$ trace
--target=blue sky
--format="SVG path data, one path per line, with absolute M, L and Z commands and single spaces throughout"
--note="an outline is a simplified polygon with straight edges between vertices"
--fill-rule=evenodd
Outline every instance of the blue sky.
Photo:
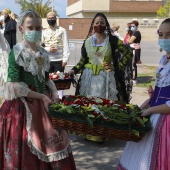
M 6 8 L 9 8 L 12 12 L 17 14 L 18 16 L 20 12 L 20 8 L 18 4 L 15 4 L 15 0 L 0 0 L 0 11 L 1 11 Z M 61 18 L 63 18 L 67 17 L 66 14 L 66 12 L 67 0 L 53 0 L 54 4 L 54 8 L 58 13 Z M 43 1 L 46 2 L 46 0 Z

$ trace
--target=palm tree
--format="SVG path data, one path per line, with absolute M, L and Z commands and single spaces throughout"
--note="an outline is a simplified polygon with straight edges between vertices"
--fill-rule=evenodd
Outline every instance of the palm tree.
M 39 14 L 41 18 L 46 18 L 47 13 L 51 11 L 52 11 L 51 2 L 51 0 L 46 0 L 48 1 L 43 4 L 43 0 L 29 0 L 31 1 L 23 0 L 15 0 L 15 3 L 19 4 L 21 7 L 21 13 L 27 9 L 31 9 L 35 11 Z M 56 12 L 57 16 L 60 16 L 58 15 L 56 10 L 53 11 Z

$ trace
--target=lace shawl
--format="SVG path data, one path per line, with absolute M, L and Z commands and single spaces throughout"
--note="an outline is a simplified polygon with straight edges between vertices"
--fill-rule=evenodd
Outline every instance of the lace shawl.
M 36 53 L 33 52 L 29 49 L 25 47 L 24 46 L 22 43 L 18 43 L 18 44 L 14 46 L 14 53 L 16 62 L 18 65 L 23 67 L 25 71 L 30 72 L 35 76 L 36 74 L 38 78 L 41 83 L 45 78 L 45 72 L 48 72 L 50 67 L 50 61 L 48 56 L 45 50 L 39 46 L 38 48 L 38 52 Z M 6 82 L 4 85 L 3 93 L 3 98 L 6 100 L 11 100 L 15 98 L 22 97 L 26 97 L 30 91 L 26 83 L 22 82 Z M 57 90 L 54 83 L 50 80 L 44 83 L 47 85 L 52 93 L 57 92 Z M 44 63 L 41 68 L 43 69 L 40 72 L 36 58 L 42 58 L 44 61 Z
M 23 67 L 25 71 L 30 72 L 31 72 L 33 76 L 37 75 L 40 82 L 42 82 L 45 78 L 45 71 L 48 72 L 50 67 L 50 60 L 47 53 L 44 49 L 39 46 L 36 48 L 38 48 L 36 53 L 34 52 L 30 49 L 25 47 L 23 43 L 20 43 L 15 46 L 14 45 L 14 50 L 15 60 L 18 65 Z M 37 60 L 38 59 L 42 59 L 44 61 L 40 71 L 40 66 Z
M 85 48 L 88 49 L 87 52 L 87 56 L 92 59 L 92 64 L 101 65 L 102 65 L 106 56 L 109 56 L 109 53 L 111 49 L 110 46 L 109 41 L 109 37 L 106 38 L 103 44 L 100 45 L 100 48 L 97 52 L 94 48 L 94 45 L 97 47 L 99 47 L 94 44 L 94 41 L 94 37 L 92 36 L 90 37 L 88 37 L 90 38 L 86 40 L 85 44 Z

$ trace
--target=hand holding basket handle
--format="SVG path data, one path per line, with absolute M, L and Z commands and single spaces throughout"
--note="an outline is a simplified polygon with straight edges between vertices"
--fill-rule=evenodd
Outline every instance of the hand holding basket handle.
M 73 76 L 75 74 L 74 70 L 71 70 L 67 73 L 71 76 Z
M 72 81 L 73 88 L 74 86 L 76 88 L 78 83 L 78 79 L 75 75 L 75 74 L 74 70 L 70 70 L 68 73 L 71 77 L 74 77 Z
M 150 85 L 148 89 L 148 92 L 149 98 L 143 102 L 143 103 L 140 107 L 141 110 L 144 110 L 149 108 L 150 102 L 153 96 L 154 92 L 154 91 L 151 85 Z M 142 116 L 149 116 L 147 115 L 151 113 L 146 113 L 146 112 L 145 110 L 143 114 L 142 112 Z

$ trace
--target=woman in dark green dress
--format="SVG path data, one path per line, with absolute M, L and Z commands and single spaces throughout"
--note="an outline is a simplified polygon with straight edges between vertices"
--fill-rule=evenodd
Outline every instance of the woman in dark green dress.
M 67 132 L 61 129 L 54 129 L 50 118 L 48 114 L 48 105 L 58 101 L 57 90 L 53 82 L 49 78 L 50 61 L 46 51 L 36 43 L 41 38 L 42 24 L 42 20 L 36 12 L 31 10 L 26 10 L 21 16 L 18 21 L 19 29 L 20 33 L 23 35 L 23 40 L 21 43 L 17 43 L 10 52 L 8 63 L 7 80 L 4 85 L 4 97 L 5 101 L 0 110 L 0 169 L 8 170 L 12 170 L 16 169 L 21 170 L 51 170 L 55 169 L 66 170 L 74 170 L 76 169 Z

